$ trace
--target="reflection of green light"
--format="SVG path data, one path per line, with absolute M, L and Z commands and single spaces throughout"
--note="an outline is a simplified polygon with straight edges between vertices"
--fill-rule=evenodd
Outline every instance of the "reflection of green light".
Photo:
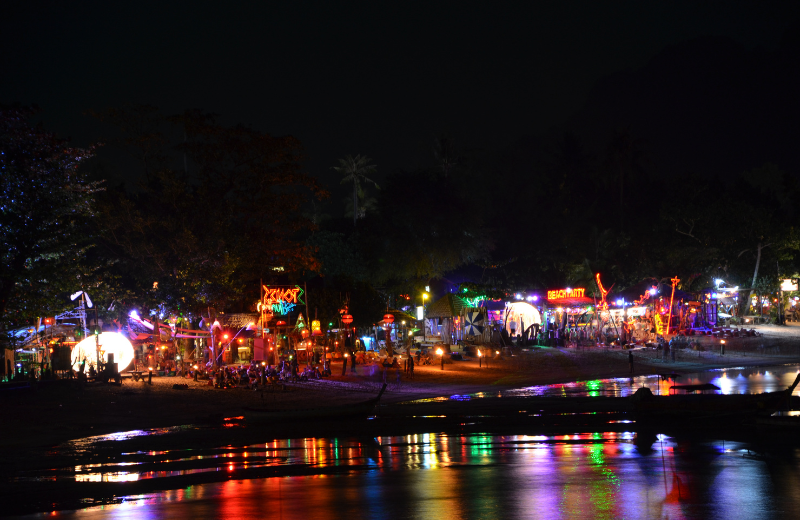
M 590 445 L 589 457 L 591 465 L 594 466 L 595 471 L 599 471 L 603 478 L 594 479 L 591 485 L 590 495 L 591 501 L 595 508 L 593 518 L 616 518 L 614 507 L 616 503 L 616 494 L 619 490 L 621 485 L 620 479 L 605 465 L 605 455 L 603 451 L 604 445 L 600 443 Z M 599 439 L 602 434 L 594 433 L 593 438 Z
M 601 394 L 600 393 L 599 391 L 589 391 L 588 394 L 588 396 L 593 397 L 597 397 Z
M 587 381 L 586 384 L 587 389 L 592 390 L 600 390 L 602 386 L 602 384 L 600 380 L 593 380 L 591 381 Z

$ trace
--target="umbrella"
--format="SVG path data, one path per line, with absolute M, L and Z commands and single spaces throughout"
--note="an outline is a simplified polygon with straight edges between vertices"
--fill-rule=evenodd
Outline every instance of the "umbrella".
M 483 331 L 483 316 L 481 312 L 467 312 L 465 316 L 465 335 L 480 335 Z

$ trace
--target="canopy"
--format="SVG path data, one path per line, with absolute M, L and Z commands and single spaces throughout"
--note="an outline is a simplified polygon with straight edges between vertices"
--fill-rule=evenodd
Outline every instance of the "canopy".
M 448 293 L 443 297 L 430 305 L 427 309 L 426 318 L 451 318 L 456 316 L 460 316 L 463 310 L 470 306 L 462 299 L 456 295 L 451 293 Z

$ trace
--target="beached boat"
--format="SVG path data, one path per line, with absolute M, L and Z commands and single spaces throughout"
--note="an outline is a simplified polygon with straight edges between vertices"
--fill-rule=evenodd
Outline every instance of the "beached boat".
M 762 417 L 758 417 L 756 420 L 756 425 L 774 431 L 790 432 L 795 433 L 800 432 L 800 411 L 778 411 L 768 416 Z
M 326 420 L 364 418 L 372 414 L 387 386 L 384 384 L 376 397 L 360 402 L 345 405 L 316 408 L 280 410 L 245 407 L 243 416 L 248 423 L 270 423 L 275 421 L 294 420 L 302 421 L 311 420 Z
M 754 394 L 721 395 L 713 394 L 655 396 L 646 388 L 640 388 L 631 399 L 637 422 L 661 422 L 665 420 L 672 422 L 696 421 L 739 422 L 760 417 L 767 417 L 777 411 L 791 409 L 791 394 L 800 381 L 800 373 L 792 385 L 782 391 Z M 699 387 L 692 390 L 701 390 Z

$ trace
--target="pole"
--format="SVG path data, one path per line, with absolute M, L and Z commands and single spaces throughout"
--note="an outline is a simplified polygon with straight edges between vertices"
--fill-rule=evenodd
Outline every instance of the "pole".
M 782 305 L 783 291 L 781 288 L 779 291 L 779 299 L 777 312 L 778 316 L 778 324 L 783 325 L 785 324 L 782 314 Z
M 307 282 L 304 282 L 304 290 L 305 300 L 306 316 L 308 321 L 307 324 L 307 328 L 311 320 L 309 312 L 308 301 Z
M 673 305 L 675 288 L 677 284 L 680 280 L 676 277 L 671 278 L 672 286 L 672 290 L 671 294 L 667 325 L 666 334 L 668 335 L 670 331 L 671 322 L 671 318 Z

